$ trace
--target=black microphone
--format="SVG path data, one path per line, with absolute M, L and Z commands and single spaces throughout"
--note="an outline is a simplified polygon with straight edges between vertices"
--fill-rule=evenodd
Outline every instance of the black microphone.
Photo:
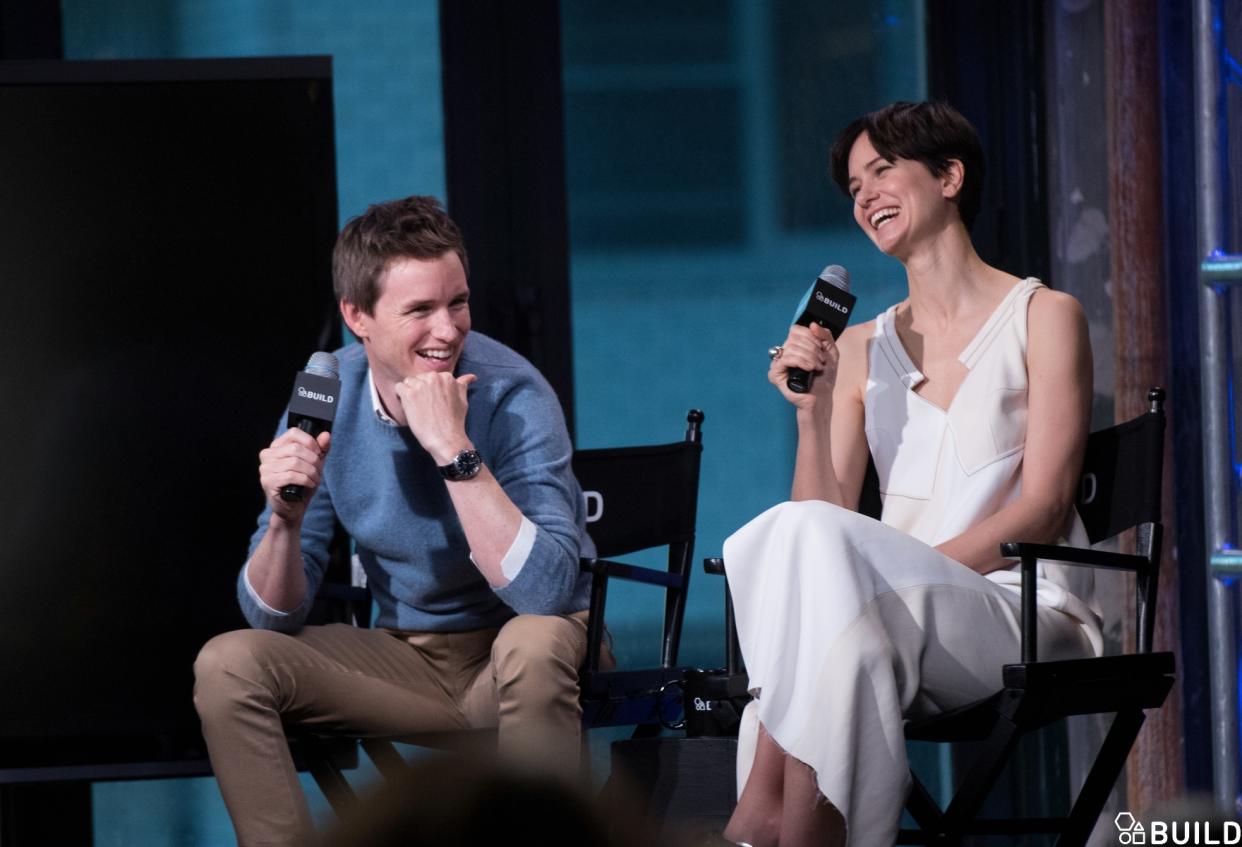
M 839 265 L 826 266 L 803 297 L 796 310 L 794 324 L 808 326 L 813 322 L 829 330 L 834 340 L 839 337 L 847 324 L 857 298 L 850 293 L 849 275 L 847 270 Z M 807 393 L 814 374 L 799 368 L 789 368 L 787 372 L 787 388 L 794 393 Z
M 297 428 L 316 438 L 320 433 L 329 431 L 334 420 L 341 386 L 339 378 L 339 362 L 333 354 L 325 352 L 315 352 L 311 356 L 304 370 L 297 374 L 289 405 L 287 425 L 290 429 Z M 287 502 L 299 502 L 304 498 L 303 486 L 291 484 L 283 487 L 280 492 L 281 498 Z

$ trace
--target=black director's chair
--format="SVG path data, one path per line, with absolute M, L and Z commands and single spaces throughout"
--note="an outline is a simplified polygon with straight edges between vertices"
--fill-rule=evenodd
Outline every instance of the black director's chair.
M 1092 545 L 1134 529 L 1134 554 L 1009 541 L 1001 546 L 1002 555 L 1020 558 L 1022 573 L 1022 661 L 1003 667 L 1003 690 L 985 700 L 932 718 L 907 724 L 907 739 L 943 742 L 982 741 L 982 749 L 963 777 L 951 802 L 942 811 L 916 777 L 906 807 L 920 829 L 902 830 L 897 843 L 950 845 L 961 843 L 966 836 L 1054 833 L 1058 847 L 1085 844 L 1145 719 L 1145 710 L 1161 707 L 1174 682 L 1174 655 L 1152 652 L 1162 528 L 1160 520 L 1164 432 L 1163 390 L 1155 387 L 1148 392 L 1149 412 L 1137 418 L 1089 435 L 1077 506 Z M 1136 574 L 1135 607 L 1137 642 L 1134 654 L 1040 663 L 1036 651 L 1036 567 L 1040 559 L 1078 566 L 1128 571 Z M 976 819 L 980 809 L 1022 735 L 1071 715 L 1114 713 L 1112 724 L 1067 817 Z
M 1001 554 L 1020 559 L 1022 574 L 1022 661 L 1003 667 L 1003 689 L 987 699 L 906 726 L 906 739 L 936 742 L 980 742 L 981 749 L 963 776 L 950 803 L 942 810 L 915 774 L 906 807 L 919 829 L 899 831 L 898 844 L 958 845 L 969 836 L 1039 834 L 1057 834 L 1056 847 L 1075 847 L 1085 844 L 1145 719 L 1145 710 L 1161 707 L 1174 682 L 1174 654 L 1152 652 L 1162 535 L 1161 504 L 1164 429 L 1163 388 L 1148 391 L 1149 411 L 1133 420 L 1093 433 L 1088 437 L 1076 506 L 1093 546 L 1133 528 L 1136 548 L 1133 554 L 1018 542 L 1002 543 Z M 1135 608 L 1137 641 L 1135 653 L 1065 661 L 1039 662 L 1036 649 L 1036 570 L 1040 559 L 1077 566 L 1129 571 L 1136 574 Z M 1022 736 L 1069 716 L 1114 713 L 1112 724 L 1067 817 L 979 819 L 980 810 Z M 881 505 L 874 466 L 869 466 L 858 510 L 878 519 Z M 727 647 L 731 671 L 741 671 L 730 600 L 726 591 Z M 724 574 L 724 561 L 714 557 L 703 562 L 708 573 Z

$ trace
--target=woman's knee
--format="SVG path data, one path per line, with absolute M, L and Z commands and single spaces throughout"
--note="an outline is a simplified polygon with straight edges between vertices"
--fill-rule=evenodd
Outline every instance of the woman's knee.
M 792 541 L 813 538 L 815 544 L 821 546 L 826 556 L 847 544 L 852 533 L 851 524 L 860 517 L 855 512 L 823 501 L 810 500 L 785 502 L 772 509 L 773 528 L 778 537 Z

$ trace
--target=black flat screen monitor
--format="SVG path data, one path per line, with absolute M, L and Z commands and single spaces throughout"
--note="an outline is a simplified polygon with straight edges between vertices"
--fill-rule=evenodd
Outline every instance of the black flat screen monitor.
M 215 633 L 242 626 L 233 588 L 262 500 L 257 477 L 257 452 L 268 443 L 297 371 L 313 351 L 338 344 L 329 261 L 337 226 L 331 64 L 324 56 L 279 59 L 130 62 L 0 63 L 0 600 L 0 780 L 40 768 L 70 768 L 48 774 L 115 775 L 119 764 L 174 762 L 203 755 L 191 694 L 197 648 Z

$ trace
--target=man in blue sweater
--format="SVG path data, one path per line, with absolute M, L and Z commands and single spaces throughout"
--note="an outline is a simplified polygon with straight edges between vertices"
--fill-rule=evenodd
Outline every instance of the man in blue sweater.
M 413 197 L 373 206 L 345 226 L 334 249 L 334 283 L 344 321 L 361 343 L 338 350 L 342 386 L 333 431 L 316 437 L 285 428 L 260 455 L 259 478 L 267 501 L 238 580 L 238 598 L 252 629 L 226 633 L 207 643 L 196 660 L 195 700 L 217 777 L 241 844 L 305 844 L 312 836 L 309 814 L 285 741 L 285 724 L 361 735 L 496 726 L 502 755 L 545 766 L 575 767 L 579 742 L 578 668 L 584 659 L 589 580 L 579 572 L 579 555 L 593 555 L 581 491 L 571 472 L 571 446 L 555 393 L 528 361 L 494 340 L 470 330 L 466 254 L 459 230 L 433 198 Z M 337 519 L 353 539 L 379 608 L 375 630 L 342 625 L 302 626 L 323 575 Z M 285 485 L 302 485 L 307 495 L 289 503 L 278 494 Z

